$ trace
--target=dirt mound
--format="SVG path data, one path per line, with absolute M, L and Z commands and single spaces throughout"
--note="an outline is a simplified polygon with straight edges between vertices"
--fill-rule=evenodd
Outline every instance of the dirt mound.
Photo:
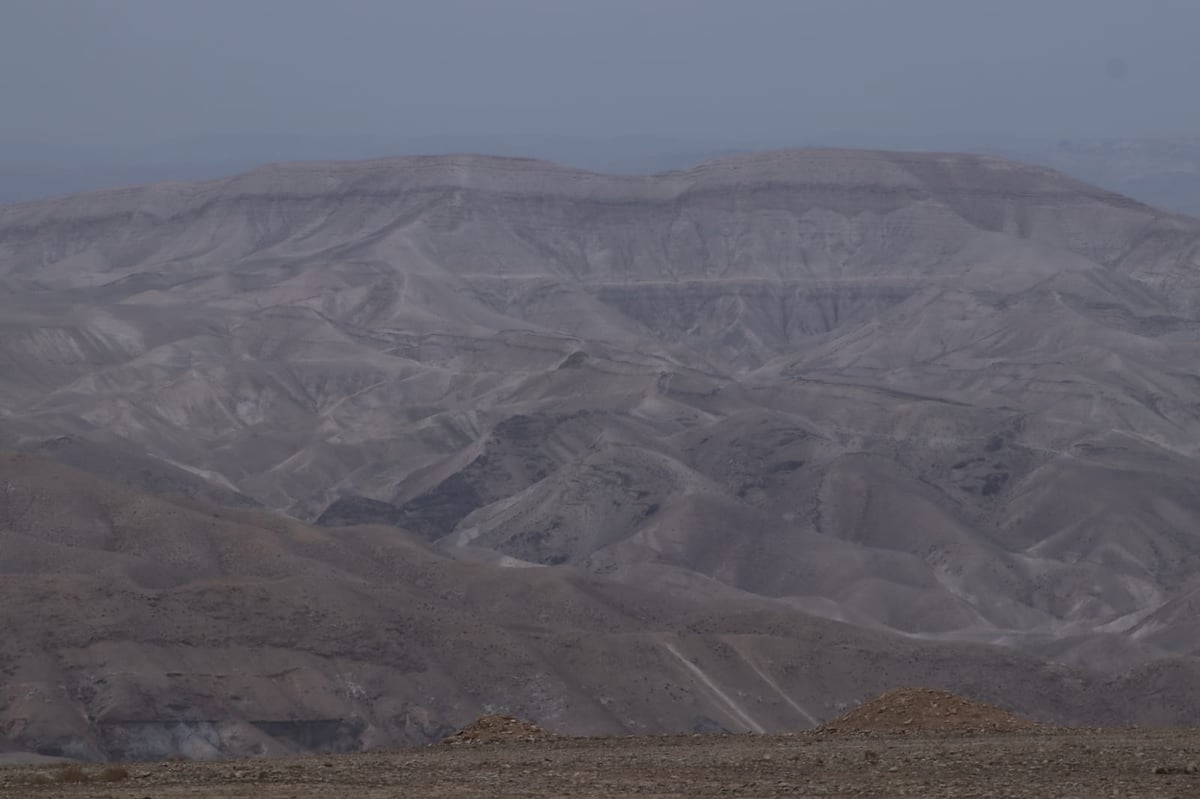
M 1022 718 L 1001 708 L 944 691 L 932 689 L 895 689 L 871 699 L 843 715 L 823 725 L 820 730 L 828 732 L 1002 732 L 1028 730 L 1038 727 L 1036 723 Z
M 441 743 L 455 745 L 511 741 L 532 742 L 546 740 L 555 736 L 528 722 L 505 715 L 486 715 L 477 719 L 468 726 L 444 739 Z

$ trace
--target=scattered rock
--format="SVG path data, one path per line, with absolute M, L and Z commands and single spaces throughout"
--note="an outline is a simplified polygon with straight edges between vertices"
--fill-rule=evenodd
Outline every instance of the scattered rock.
M 1157 775 L 1171 775 L 1186 774 L 1193 775 L 1199 773 L 1200 769 L 1195 762 L 1190 762 L 1185 765 L 1158 765 L 1153 768 L 1152 772 Z
M 1037 728 L 1037 724 L 998 707 L 966 698 L 946 691 L 931 689 L 895 689 L 870 700 L 822 726 L 820 730 L 826 732 L 925 732 L 948 731 L 999 732 L 1024 731 Z
M 548 733 L 532 723 L 504 715 L 484 715 L 463 729 L 443 739 L 442 743 L 451 745 L 474 744 L 500 742 L 535 742 L 555 737 L 552 733 Z

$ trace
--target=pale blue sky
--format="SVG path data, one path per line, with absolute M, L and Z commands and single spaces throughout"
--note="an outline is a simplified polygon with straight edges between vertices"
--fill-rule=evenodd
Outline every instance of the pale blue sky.
M 1058 138 L 1200 134 L 1200 2 L 1191 0 L 379 0 L 0 0 L 0 142 L 138 146 L 179 137 L 219 135 L 408 136 L 437 135 L 674 136 L 703 141 L 805 138 L 838 132 L 903 136 L 983 134 Z

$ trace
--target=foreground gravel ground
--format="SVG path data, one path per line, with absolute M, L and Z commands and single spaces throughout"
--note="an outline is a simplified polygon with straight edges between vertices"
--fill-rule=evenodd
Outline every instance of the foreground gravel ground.
M 380 754 L 324 756 L 279 760 L 129 764 L 127 778 L 102 783 L 103 765 L 85 765 L 82 782 L 61 782 L 62 767 L 19 766 L 0 769 L 0 797 L 109 797 L 113 799 L 144 799 L 263 797 L 267 799 L 342 797 L 436 798 L 551 797 L 753 797 L 1060 797 L 1200 797 L 1200 730 L 1069 731 L 979 736 L 797 734 L 789 736 L 731 736 L 577 739 L 433 747 Z

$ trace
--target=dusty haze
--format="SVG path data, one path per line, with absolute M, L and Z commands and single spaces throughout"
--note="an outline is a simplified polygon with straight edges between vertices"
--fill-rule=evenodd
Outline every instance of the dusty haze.
M 1191 34 L 1200 27 L 1200 7 L 1188 2 L 1125 3 L 1118 0 L 982 3 L 761 0 L 743 5 L 713 0 L 618 0 L 602 3 L 566 3 L 549 0 L 324 3 L 317 0 L 183 3 L 125 0 L 100 4 L 65 0 L 13 0 L 0 9 L 0 90 L 6 106 L 2 140 L 109 147 L 215 134 L 400 135 L 532 134 L 608 137 L 628 134 L 744 140 L 841 132 L 898 135 L 980 134 L 1033 137 L 1110 137 L 1200 134 L 1200 108 L 1188 101 L 1200 62 Z
M 650 172 L 684 168 L 733 152 L 815 145 L 991 153 L 1064 170 L 1073 176 L 1172 210 L 1200 215 L 1200 109 L 1188 101 L 1200 62 L 1188 36 L 1200 26 L 1200 9 L 1188 2 L 1127 3 L 1068 0 L 1053 3 L 843 2 L 624 0 L 608 3 L 564 3 L 551 0 L 321 3 L 314 0 L 187 4 L 126 0 L 104 3 L 18 0 L 0 6 L 0 204 L 120 185 L 222 177 L 268 162 L 463 153 L 532 157 L 600 171 Z

